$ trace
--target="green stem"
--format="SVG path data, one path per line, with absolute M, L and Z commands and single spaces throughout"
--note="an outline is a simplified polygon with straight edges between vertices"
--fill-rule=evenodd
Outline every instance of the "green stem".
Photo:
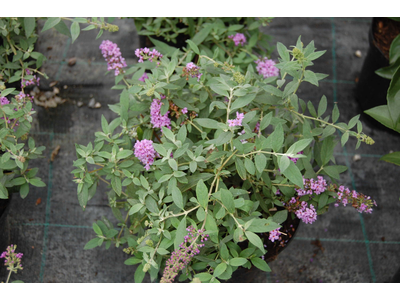
M 9 283 L 9 281 L 11 274 L 13 270 L 10 266 L 10 271 L 8 275 L 6 283 Z

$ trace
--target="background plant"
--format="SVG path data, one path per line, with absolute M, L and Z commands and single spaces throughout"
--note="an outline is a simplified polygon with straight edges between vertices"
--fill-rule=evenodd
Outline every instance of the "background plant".
M 400 34 L 391 43 L 389 54 L 389 66 L 376 70 L 377 75 L 390 80 L 390 84 L 387 93 L 387 105 L 381 105 L 365 111 L 365 113 L 369 115 L 387 127 L 399 133 L 400 133 L 400 57 Z M 397 165 L 400 165 L 400 152 L 394 152 L 385 155 L 380 159 Z M 399 22 L 400 18 L 391 18 Z
M 44 150 L 44 146 L 37 147 L 33 138 L 28 136 L 32 121 L 32 116 L 35 112 L 32 106 L 32 100 L 27 91 L 32 85 L 39 85 L 40 76 L 48 77 L 39 70 L 46 58 L 43 54 L 35 51 L 35 44 L 38 38 L 37 29 L 37 21 L 41 18 L 27 17 L 18 18 L 9 17 L 0 19 L 0 36 L 2 40 L 0 47 L 0 155 L 0 199 L 7 199 L 10 191 L 19 191 L 22 198 L 26 197 L 29 191 L 29 184 L 39 187 L 46 186 L 37 175 L 38 168 L 28 168 L 29 161 L 40 157 Z M 100 29 L 97 38 L 101 36 L 104 30 L 114 31 L 119 30 L 117 26 L 105 22 L 103 18 L 46 18 L 41 32 L 48 30 L 53 27 L 61 33 L 71 37 L 73 43 L 80 34 L 80 25 L 85 24 L 89 25 L 81 30 Z M 71 23 L 70 28 L 64 22 Z
M 333 153 L 337 141 L 336 131 L 340 131 L 343 146 L 351 135 L 358 140 L 357 147 L 363 142 L 371 145 L 373 140 L 362 133 L 362 125 L 357 115 L 347 123 L 338 123 L 339 111 L 336 104 L 331 115 L 325 115 L 328 100 L 323 96 L 317 108 L 310 101 L 306 102 L 296 95 L 299 86 L 306 82 L 316 86 L 326 75 L 315 73 L 307 68 L 325 51 L 316 51 L 313 41 L 304 48 L 300 38 L 291 50 L 278 43 L 280 76 L 266 78 L 255 71 L 251 63 L 243 70 L 243 64 L 234 65 L 218 59 L 218 49 L 211 58 L 194 43 L 189 42 L 186 53 L 158 41 L 157 51 L 138 49 L 137 54 L 143 62 L 123 70 L 116 76 L 114 89 L 121 89 L 120 103 L 108 106 L 118 116 L 109 122 L 103 116 L 101 121 L 102 131 L 95 133 L 96 139 L 87 145 L 76 145 L 77 159 L 74 163 L 78 198 L 83 210 L 94 195 L 100 181 L 107 184 L 109 204 L 118 222 L 116 226 L 104 217 L 92 225 L 97 237 L 86 243 L 85 250 L 105 244 L 106 248 L 128 244 L 124 251 L 133 256 L 125 261 L 127 265 L 139 264 L 135 273 L 135 282 L 141 282 L 148 271 L 153 282 L 164 269 L 162 281 L 168 282 L 182 270 L 179 280 L 190 279 L 203 282 L 217 282 L 229 279 L 239 266 L 271 271 L 262 257 L 266 252 L 261 234 L 270 232 L 270 241 L 280 234 L 279 229 L 290 213 L 308 223 L 314 222 L 319 214 L 327 212 L 330 203 L 350 205 L 362 212 L 371 212 L 374 202 L 369 197 L 335 184 L 346 167 L 336 164 Z M 198 66 L 192 62 L 194 54 L 198 55 Z M 142 77 L 146 69 L 151 69 L 146 78 Z M 330 179 L 331 183 L 324 181 L 322 174 Z

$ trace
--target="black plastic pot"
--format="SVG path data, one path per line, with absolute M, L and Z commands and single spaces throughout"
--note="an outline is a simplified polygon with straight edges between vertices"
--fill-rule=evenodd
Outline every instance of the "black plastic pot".
M 369 49 L 363 65 L 357 86 L 355 96 L 360 108 L 363 112 L 371 108 L 381 105 L 387 105 L 386 95 L 390 84 L 390 80 L 381 77 L 374 72 L 383 67 L 389 66 L 389 62 L 380 49 L 376 45 L 373 34 L 373 30 L 377 18 L 373 18 L 369 33 Z M 372 127 L 384 130 L 392 131 L 368 115 L 363 113 L 364 118 Z

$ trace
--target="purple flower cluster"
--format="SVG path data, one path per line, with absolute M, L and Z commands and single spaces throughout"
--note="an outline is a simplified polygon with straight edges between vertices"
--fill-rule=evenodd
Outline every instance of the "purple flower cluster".
M 140 63 L 147 59 L 152 62 L 157 62 L 157 66 L 161 65 L 160 64 L 160 61 L 157 61 L 158 59 L 163 57 L 163 55 L 155 49 L 151 50 L 146 47 L 144 48 L 139 48 L 135 50 L 135 55 L 140 58 L 139 59 L 138 62 Z
M 260 75 L 263 75 L 264 78 L 266 78 L 279 75 L 279 69 L 275 66 L 275 62 L 271 59 L 269 59 L 266 57 L 262 58 L 264 59 L 259 59 L 254 62 L 257 64 L 256 68 Z
M 202 75 L 203 74 L 199 72 L 199 69 L 201 69 L 192 62 L 188 62 L 185 68 L 183 68 L 182 76 L 186 76 L 186 80 L 188 80 L 189 76 L 193 78 L 197 78 L 198 83 L 199 82 Z
M 237 118 L 235 119 L 229 119 L 228 122 L 229 127 L 240 126 L 242 126 L 242 121 L 244 117 L 244 113 L 242 113 L 236 112 L 236 114 Z
M 358 212 L 372 213 L 372 205 L 377 206 L 376 201 L 371 199 L 371 197 L 357 192 L 354 190 L 351 191 L 350 189 L 342 185 L 336 189 L 336 185 L 330 185 L 330 189 L 334 190 L 337 194 L 337 202 L 335 203 L 335 207 L 338 207 L 340 202 L 345 206 L 350 203 L 354 207 L 356 208 Z
M 36 84 L 38 87 L 39 85 L 40 78 L 36 77 L 36 75 L 33 75 L 33 78 L 29 80 L 23 79 L 21 83 L 21 88 L 23 88 L 27 86 Z M 32 72 L 28 69 L 25 70 L 27 75 L 32 75 Z
M 188 113 L 188 111 L 187 107 L 184 107 L 181 111 L 182 114 L 184 114 Z
M 238 46 L 240 43 L 243 47 L 245 42 L 246 44 L 246 38 L 244 34 L 240 33 L 235 33 L 237 34 L 228 36 L 228 38 L 233 40 L 235 44 L 235 46 Z
M 124 73 L 123 68 L 127 66 L 125 60 L 121 55 L 120 48 L 114 43 L 108 40 L 104 40 L 101 44 L 99 48 L 101 51 L 103 56 L 107 62 L 108 66 L 108 70 L 115 70 L 115 76 L 119 75 L 120 73 Z
M 0 105 L 2 106 L 10 103 L 10 101 L 5 97 L 1 97 L 0 95 Z
M 21 259 L 23 255 L 23 253 L 16 253 L 15 251 L 17 246 L 15 245 L 11 245 L 7 247 L 7 249 L 0 256 L 0 258 L 4 258 L 5 260 L 4 266 L 8 266 L 7 270 L 13 271 L 16 273 L 18 269 L 22 270 L 23 268 L 22 269 Z
M 185 268 L 190 262 L 192 258 L 196 255 L 200 253 L 200 248 L 204 246 L 204 242 L 208 240 L 208 235 L 204 234 L 204 230 L 196 230 L 192 225 L 187 228 L 188 234 L 184 238 L 184 242 L 181 243 L 178 249 L 173 252 L 171 256 L 166 262 L 166 266 L 163 273 L 160 283 L 172 283 L 179 272 Z M 200 238 L 200 243 L 196 243 L 196 239 Z M 185 245 L 189 242 L 189 246 Z
M 136 141 L 134 148 L 135 149 L 134 154 L 144 165 L 144 169 L 148 170 L 150 169 L 150 165 L 152 165 L 156 156 L 156 152 L 154 149 L 153 145 L 153 141 L 144 139 L 140 141 Z
M 317 176 L 317 180 L 312 179 L 314 178 L 309 179 L 305 179 L 303 176 L 303 181 L 304 189 L 295 189 L 298 194 L 298 196 L 311 195 L 315 194 L 318 195 L 324 192 L 327 188 L 327 184 L 323 177 L 321 176 Z
M 281 228 L 276 229 L 271 231 L 270 231 L 269 235 L 269 239 L 271 242 L 275 242 L 274 241 L 279 239 L 279 237 L 281 234 L 282 233 L 278 230 Z
M 150 107 L 150 115 L 151 119 L 150 121 L 153 126 L 153 128 L 161 128 L 164 126 L 170 129 L 171 129 L 171 121 L 169 117 L 168 118 L 169 111 L 167 111 L 167 113 L 162 116 L 161 114 L 161 110 L 162 102 L 158 99 L 153 99 L 153 101 Z
M 148 73 L 144 73 L 138 80 L 144 82 L 146 81 L 144 80 L 149 78 L 147 74 Z
M 295 215 L 296 213 L 297 218 L 301 219 L 304 223 L 308 224 L 312 224 L 317 218 L 317 213 L 313 205 L 311 203 L 309 208 L 306 206 L 308 205 L 307 202 L 303 201 L 302 200 L 300 207 L 296 210 Z
M 291 159 L 296 165 L 298 158 L 293 158 L 289 156 L 290 161 Z M 302 154 L 305 152 L 301 151 L 296 154 Z

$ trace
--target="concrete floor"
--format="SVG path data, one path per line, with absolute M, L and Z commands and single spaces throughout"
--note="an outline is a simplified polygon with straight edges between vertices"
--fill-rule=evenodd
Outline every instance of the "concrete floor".
M 76 197 L 76 185 L 72 180 L 72 161 L 76 159 L 74 143 L 85 144 L 94 139 L 94 132 L 101 129 L 100 119 L 103 114 L 109 122 L 113 115 L 106 105 L 119 102 L 119 91 L 110 89 L 114 82 L 114 74 L 106 74 L 106 64 L 101 55 L 99 45 L 103 39 L 109 39 L 118 44 L 129 66 L 137 62 L 133 51 L 139 47 L 137 34 L 131 19 L 115 21 L 121 27 L 118 33 L 106 33 L 96 41 L 96 32 L 82 32 L 78 40 L 71 44 L 71 40 L 50 29 L 39 36 L 38 49 L 49 58 L 42 67 L 50 79 L 41 79 L 41 89 L 45 90 L 51 81 L 57 81 L 61 96 L 69 101 L 56 108 L 48 109 L 36 106 L 37 113 L 31 133 L 37 143 L 46 146 L 45 158 L 34 163 L 40 168 L 39 174 L 48 187 L 32 189 L 25 201 L 14 195 L 8 214 L 0 220 L 0 250 L 12 243 L 18 245 L 18 250 L 24 253 L 23 261 L 24 269 L 12 278 L 30 282 L 134 282 L 134 267 L 122 264 L 128 256 L 119 249 L 102 247 L 84 251 L 84 244 L 95 236 L 91 224 L 104 215 L 114 221 L 106 196 L 100 192 L 106 188 L 102 186 L 83 213 Z M 344 282 L 389 282 L 400 267 L 400 239 L 398 225 L 400 214 L 400 189 L 397 185 L 400 172 L 400 168 L 379 160 L 380 156 L 390 152 L 400 150 L 400 137 L 387 132 L 376 129 L 364 123 L 364 132 L 377 142 L 371 146 L 364 144 L 355 151 L 355 140 L 351 140 L 345 147 L 335 149 L 336 161 L 348 167 L 348 171 L 341 176 L 341 183 L 372 197 L 379 204 L 371 215 L 361 215 L 349 207 L 331 207 L 329 213 L 323 215 L 312 225 L 302 224 L 290 246 L 281 253 L 276 261 L 269 264 L 273 272 L 267 273 L 259 271 L 251 277 L 244 274 L 241 278 L 241 282 Z M 320 87 L 304 84 L 299 92 L 299 97 L 317 103 L 323 94 L 327 96 L 330 111 L 334 102 L 338 103 L 341 114 L 340 121 L 348 122 L 353 116 L 360 113 L 354 94 L 356 82 L 368 49 L 368 33 L 371 18 L 276 18 L 264 31 L 272 36 L 272 43 L 281 42 L 287 46 L 294 45 L 300 34 L 305 45 L 314 40 L 317 50 L 327 50 L 324 55 L 316 61 L 313 71 L 330 75 L 320 83 Z M 103 106 L 99 110 L 87 106 L 92 97 Z M 54 162 L 50 161 L 51 151 L 60 144 L 60 151 Z M 0 279 L 7 277 L 5 268 L 0 268 Z M 68 60 L 75 57 L 77 61 L 74 66 L 68 66 Z M 353 54 L 359 49 L 363 55 L 360 59 Z M 361 160 L 353 160 L 354 154 L 360 154 Z M 86 104 L 79 108 L 76 104 L 79 100 Z M 37 198 L 41 198 L 41 203 L 36 205 Z M 321 247 L 315 246 L 318 238 Z M 277 58 L 276 50 L 271 57 Z

